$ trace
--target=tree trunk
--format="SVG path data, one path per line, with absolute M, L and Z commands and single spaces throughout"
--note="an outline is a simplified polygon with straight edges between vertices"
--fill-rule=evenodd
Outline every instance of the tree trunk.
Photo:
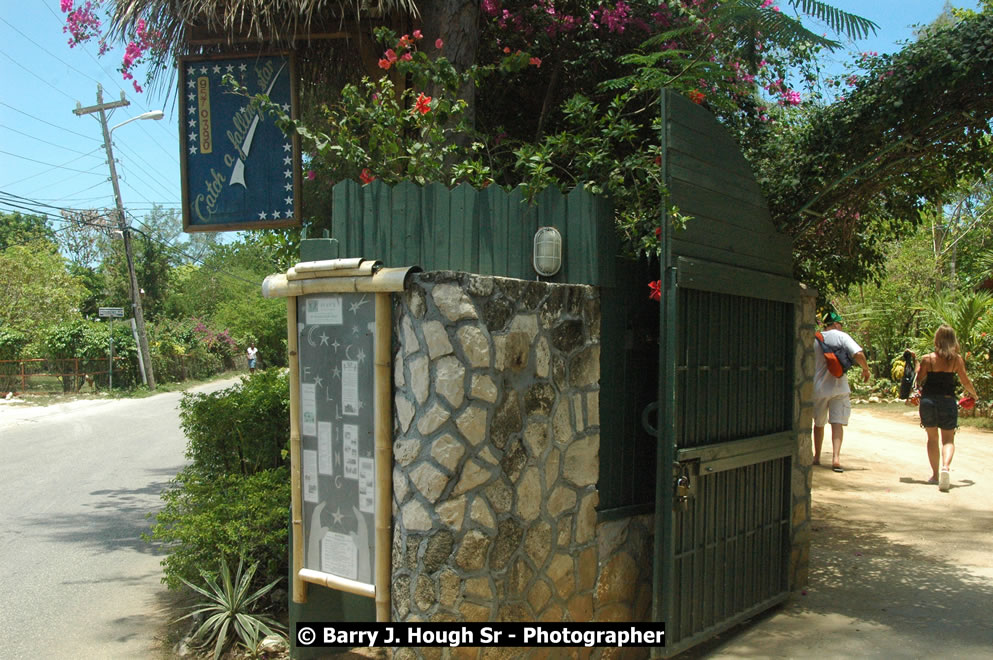
M 421 5 L 422 30 L 424 37 L 421 48 L 430 55 L 439 54 L 447 58 L 459 72 L 464 72 L 476 63 L 480 37 L 480 25 L 479 0 L 425 0 Z M 465 99 L 469 105 L 466 115 L 468 123 L 473 124 L 475 104 L 475 89 L 473 83 L 467 83 L 459 92 L 460 98 Z M 439 37 L 443 42 L 442 50 L 437 51 L 434 44 Z

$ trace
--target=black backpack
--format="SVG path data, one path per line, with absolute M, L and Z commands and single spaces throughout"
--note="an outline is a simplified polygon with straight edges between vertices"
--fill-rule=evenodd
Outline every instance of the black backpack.
M 910 350 L 906 350 L 903 355 L 904 363 L 904 370 L 900 385 L 899 398 L 905 400 L 909 398 L 912 394 L 916 375 L 915 370 L 915 362 L 914 357 Z

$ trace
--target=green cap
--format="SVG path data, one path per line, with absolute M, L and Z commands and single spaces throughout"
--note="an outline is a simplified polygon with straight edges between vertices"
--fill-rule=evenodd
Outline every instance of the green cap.
M 824 315 L 823 320 L 823 325 L 829 325 L 835 323 L 842 323 L 842 317 L 838 313 L 834 311 L 830 311 Z

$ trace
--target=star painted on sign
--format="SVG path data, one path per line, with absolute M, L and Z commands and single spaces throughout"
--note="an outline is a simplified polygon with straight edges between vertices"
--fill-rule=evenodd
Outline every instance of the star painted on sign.
M 195 141 L 197 138 L 197 133 L 195 132 L 191 132 L 189 135 L 189 140 L 191 141 Z
M 200 71 L 201 74 L 207 74 L 208 72 L 208 68 L 205 66 L 201 66 Z
M 212 71 L 214 74 L 218 74 L 221 72 L 221 68 L 219 65 L 215 65 L 212 70 Z
M 192 102 L 196 100 L 196 94 L 194 93 L 192 93 L 188 95 L 188 100 Z
M 265 211 L 261 211 L 259 214 L 258 219 L 263 220 L 267 219 L 267 214 Z
M 194 114 L 197 112 L 196 111 L 195 107 L 191 105 L 191 106 L 188 107 L 188 114 Z
M 291 206 L 293 203 L 293 198 L 292 196 L 288 196 L 284 200 L 286 204 Z
M 314 383 L 317 386 L 323 386 L 323 379 L 319 376 L 315 376 Z
M 243 63 L 241 65 L 240 63 L 239 69 L 241 72 L 245 72 L 247 69 L 247 65 Z
M 332 373 L 333 377 L 338 378 L 340 381 L 340 368 L 336 365 L 332 371 Z
M 282 107 L 283 111 L 287 113 L 289 113 L 291 108 L 289 104 L 283 104 Z
M 333 519 L 333 524 L 342 524 L 343 520 L 343 515 L 340 510 L 340 505 L 332 515 Z
M 293 184 L 291 183 L 287 183 L 286 185 L 285 183 L 284 189 L 287 191 L 291 191 L 293 187 Z
M 189 125 L 191 128 L 196 126 L 196 121 L 195 119 L 191 119 L 190 121 L 189 119 Z
M 292 144 L 288 143 L 287 143 L 283 145 L 283 147 L 284 151 L 288 151 L 287 152 L 292 150 Z
M 356 357 L 356 358 L 359 363 L 363 363 L 366 357 L 364 350 L 360 348 L 357 352 Z
M 272 218 L 274 219 L 278 219 L 282 217 L 281 212 L 278 210 L 274 210 L 272 213 Z
M 285 157 L 283 162 L 284 162 L 285 165 L 290 165 L 292 162 L 292 157 L 288 156 L 286 157 Z
M 292 175 L 292 171 L 290 170 L 285 170 L 284 173 L 284 177 L 286 178 L 290 178 Z
M 196 145 L 191 145 L 189 149 L 189 151 L 191 155 L 195 155 L 197 153 L 197 149 Z
M 325 334 L 327 333 L 322 332 L 322 333 L 319 337 L 321 341 L 320 340 L 320 345 L 328 345 L 328 341 L 329 337 Z
M 338 349 L 341 344 L 338 341 L 336 337 L 334 341 L 331 345 L 334 349 L 336 354 Z
M 192 88 L 190 89 L 195 89 L 196 85 L 196 81 L 192 79 L 188 82 L 188 87 Z

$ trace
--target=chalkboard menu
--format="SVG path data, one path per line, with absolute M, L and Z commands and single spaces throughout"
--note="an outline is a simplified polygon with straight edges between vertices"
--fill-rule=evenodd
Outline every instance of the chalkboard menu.
M 325 293 L 304 295 L 296 297 L 299 368 L 302 509 L 303 513 L 304 568 L 368 584 L 373 584 L 375 477 L 374 448 L 374 383 L 375 293 Z

